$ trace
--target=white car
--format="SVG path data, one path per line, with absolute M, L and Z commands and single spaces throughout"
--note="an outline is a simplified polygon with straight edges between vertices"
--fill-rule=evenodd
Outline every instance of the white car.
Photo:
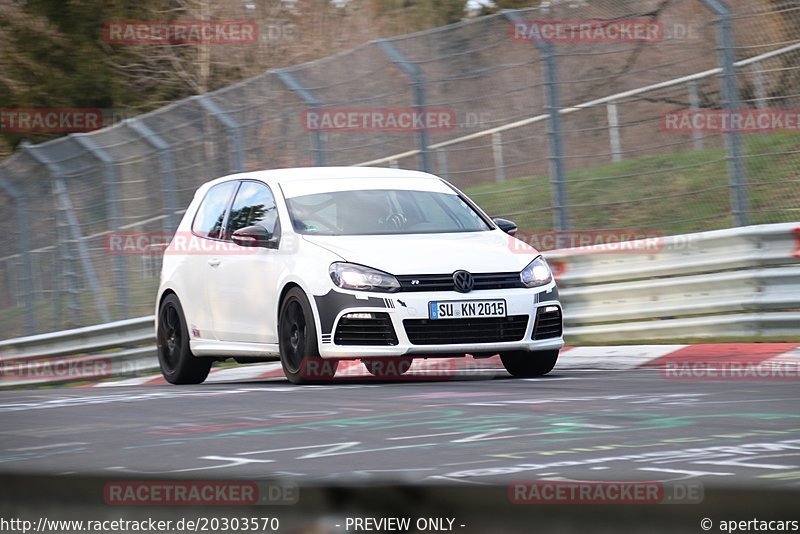
M 491 219 L 466 196 L 443 179 L 427 173 L 397 169 L 346 167 L 314 167 L 250 172 L 218 178 L 199 187 L 164 255 L 156 306 L 156 328 L 160 366 L 166 380 L 174 384 L 202 383 L 214 361 L 233 358 L 240 362 L 280 359 L 287 379 L 296 384 L 331 380 L 341 359 L 360 359 L 374 376 L 392 377 L 407 371 L 414 358 L 490 357 L 499 353 L 507 372 L 517 377 L 546 375 L 554 366 L 563 342 L 561 306 L 555 281 L 547 263 L 535 249 L 512 237 L 517 226 L 503 219 Z

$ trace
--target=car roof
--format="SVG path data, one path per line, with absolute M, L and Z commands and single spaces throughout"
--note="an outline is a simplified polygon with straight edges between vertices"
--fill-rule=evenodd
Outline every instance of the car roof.
M 206 185 L 210 185 L 232 179 L 255 179 L 270 183 L 286 183 L 297 180 L 334 180 L 346 178 L 411 178 L 435 180 L 441 180 L 437 176 L 420 171 L 403 169 L 379 167 L 333 166 L 324 166 L 320 167 L 304 167 L 263 170 L 232 174 L 209 181 Z
M 378 182 L 386 180 L 391 182 L 392 188 L 403 189 L 419 189 L 432 191 L 453 192 L 439 177 L 428 173 L 413 170 L 379 167 L 334 166 L 329 167 L 301 167 L 254 171 L 229 175 L 207 182 L 200 190 L 206 190 L 210 187 L 219 183 L 236 179 L 252 179 L 262 181 L 273 186 L 280 186 L 289 197 L 321 191 L 344 190 L 366 188 L 363 184 L 359 185 L 359 181 L 367 180 L 375 181 L 371 184 L 375 188 L 381 188 Z

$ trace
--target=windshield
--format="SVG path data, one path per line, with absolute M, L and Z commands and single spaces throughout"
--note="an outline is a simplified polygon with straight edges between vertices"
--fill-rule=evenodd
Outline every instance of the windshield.
M 492 229 L 475 210 L 457 195 L 438 192 L 406 190 L 354 190 L 319 193 L 289 198 L 287 202 L 293 226 L 297 233 L 319 235 L 371 235 L 466 232 L 486 231 Z

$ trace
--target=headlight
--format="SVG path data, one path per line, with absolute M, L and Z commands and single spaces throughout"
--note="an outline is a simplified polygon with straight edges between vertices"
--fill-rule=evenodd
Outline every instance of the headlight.
M 331 265 L 329 271 L 330 276 L 334 284 L 339 287 L 345 289 L 367 291 L 390 292 L 396 291 L 400 288 L 400 284 L 395 277 L 387 273 L 374 269 L 356 264 L 338 262 Z
M 521 282 L 528 288 L 537 287 L 549 284 L 553 279 L 551 271 L 547 263 L 542 256 L 539 256 L 530 263 L 526 268 L 521 271 L 520 276 Z

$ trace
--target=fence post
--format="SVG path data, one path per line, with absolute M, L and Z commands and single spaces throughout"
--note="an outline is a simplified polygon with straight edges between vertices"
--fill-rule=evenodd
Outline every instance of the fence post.
M 271 71 L 287 88 L 294 92 L 311 108 L 315 110 L 321 108 L 321 103 L 311 91 L 306 88 L 286 69 L 280 69 Z M 324 139 L 320 130 L 314 130 L 312 133 L 312 149 L 314 156 L 316 166 L 326 166 L 325 145 Z
M 57 285 L 57 298 L 53 300 L 54 323 L 53 328 L 57 330 L 63 328 L 63 323 L 58 320 L 65 315 L 68 315 L 74 323 L 67 326 L 77 326 L 80 322 L 80 318 L 82 311 L 78 296 L 79 290 L 76 263 L 72 255 L 71 245 L 72 241 L 69 236 L 68 223 L 54 184 L 53 183 L 52 194 L 55 201 L 56 245 L 57 271 L 54 270 L 54 280 Z M 62 313 L 66 294 L 68 314 Z
M 227 131 L 232 150 L 231 159 L 232 172 L 242 172 L 244 169 L 244 159 L 241 134 L 239 124 L 227 113 L 205 94 L 203 95 L 196 95 L 191 98 L 197 101 L 204 110 L 211 116 L 220 122 Z
M 612 156 L 612 162 L 616 163 L 622 161 L 622 152 L 620 134 L 619 125 L 618 110 L 616 102 L 609 102 L 607 105 L 607 113 L 609 130 L 609 134 Z
M 16 188 L 0 174 L 0 189 L 4 190 L 14 201 L 17 228 L 18 252 L 22 261 L 22 267 L 18 275 L 19 285 L 23 293 L 23 301 L 25 309 L 25 324 L 26 334 L 33 334 L 36 329 L 36 320 L 34 310 L 34 305 L 32 281 L 33 271 L 30 250 L 25 238 L 29 227 L 26 209 L 27 200 L 24 194 Z
M 118 181 L 114 159 L 85 134 L 74 134 L 72 138 L 102 164 L 105 184 L 105 198 L 109 211 L 109 225 L 112 230 L 120 230 L 122 226 L 122 219 L 119 201 L 119 195 L 117 187 Z M 124 319 L 128 317 L 128 282 L 124 256 L 120 254 L 114 254 L 114 266 L 116 286 L 120 312 L 119 318 Z
M 756 106 L 762 110 L 767 109 L 767 96 L 764 81 L 763 72 L 760 65 L 758 63 L 754 63 L 752 67 L 756 96 Z
M 438 170 L 439 176 L 448 181 L 448 164 L 447 153 L 445 148 L 436 148 L 438 164 Z
M 723 70 L 723 81 L 724 109 L 730 113 L 736 112 L 739 101 L 739 96 L 735 66 L 734 40 L 730 8 L 721 0 L 702 0 L 705 5 L 716 14 L 719 26 L 718 38 L 721 66 Z M 749 213 L 746 178 L 740 133 L 732 130 L 725 133 L 730 180 L 732 209 L 735 226 L 746 226 L 749 222 Z
M 396 48 L 391 43 L 384 39 L 372 41 L 386 54 L 388 58 L 400 68 L 411 80 L 414 98 L 414 109 L 419 113 L 424 113 L 427 106 L 426 101 L 426 83 L 424 74 L 420 68 L 409 60 Z M 421 160 L 422 171 L 431 172 L 429 152 L 429 141 L 427 128 L 422 127 L 418 131 L 418 142 Z
M 547 100 L 548 124 L 548 133 L 550 149 L 549 161 L 550 165 L 550 180 L 552 188 L 552 201 L 554 213 L 554 230 L 559 231 L 565 231 L 569 229 L 569 218 L 565 185 L 565 176 L 560 115 L 559 90 L 559 81 L 556 58 L 553 43 L 538 39 L 532 39 L 534 45 L 542 55 L 545 61 L 546 71 L 545 85 Z M 525 19 L 519 11 L 504 10 L 503 14 L 511 23 L 524 23 Z
M 696 80 L 693 80 L 688 83 L 690 108 L 693 114 L 699 113 L 700 103 L 698 85 Z M 704 138 L 702 130 L 694 128 L 692 130 L 693 146 L 694 150 L 699 151 L 704 149 Z
M 77 246 L 84 275 L 92 293 L 94 301 L 103 322 L 110 322 L 111 318 L 101 292 L 96 273 L 90 257 L 88 249 L 80 230 L 79 224 L 67 192 L 67 188 L 63 178 L 63 172 L 60 166 L 41 153 L 41 147 L 22 142 L 21 146 L 33 158 L 47 169 L 54 181 L 56 200 L 66 217 L 70 233 Z
M 502 137 L 500 132 L 494 132 L 491 137 L 492 139 L 492 144 L 493 156 L 495 168 L 496 182 L 504 182 L 505 180 L 504 163 L 502 141 Z
M 123 124 L 129 127 L 142 138 L 142 140 L 155 149 L 159 154 L 160 165 L 163 185 L 163 203 L 166 214 L 164 225 L 165 233 L 170 234 L 176 230 L 179 223 L 176 212 L 177 208 L 175 168 L 174 160 L 169 143 L 136 118 L 125 120 Z

